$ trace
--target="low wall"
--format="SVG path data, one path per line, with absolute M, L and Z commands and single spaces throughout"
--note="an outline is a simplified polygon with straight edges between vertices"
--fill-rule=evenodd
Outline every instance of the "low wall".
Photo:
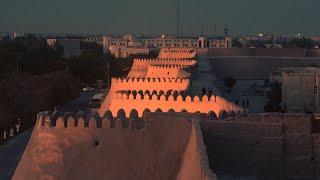
M 284 67 L 295 67 L 316 66 L 320 66 L 320 58 L 296 57 L 257 57 L 243 56 L 241 57 L 209 57 L 209 61 L 211 66 L 211 73 L 215 75 L 219 78 L 224 79 L 230 77 L 234 77 L 237 79 L 269 79 L 271 73 L 280 69 Z
M 213 180 L 217 179 L 216 176 L 209 167 L 209 163 L 207 155 L 206 148 L 204 144 L 202 134 L 199 123 L 198 121 L 193 120 L 193 124 L 188 144 L 184 153 L 180 170 L 176 179 L 179 180 Z
M 313 49 L 293 48 L 208 48 L 208 56 L 216 56 L 214 57 L 221 56 L 263 56 L 282 57 L 320 57 L 320 50 L 318 49 Z
M 282 162 L 283 151 L 282 153 L 283 144 L 281 124 L 270 124 L 272 125 L 253 123 L 237 123 L 218 121 L 206 121 L 202 123 L 202 127 L 204 130 L 204 139 L 207 146 L 207 150 L 210 161 L 210 166 L 214 172 L 218 176 L 224 173 L 234 176 L 234 177 L 249 176 L 263 177 L 269 179 L 281 179 L 283 175 Z
M 241 116 L 233 120 L 222 121 L 218 120 L 205 121 L 201 122 L 205 141 L 210 162 L 210 166 L 218 176 L 224 173 L 238 177 L 244 176 L 254 176 L 258 178 L 277 179 L 312 179 L 315 172 L 313 158 L 318 155 L 318 137 L 311 134 L 311 115 L 287 115 L 270 113 L 272 114 L 260 114 L 245 116 Z

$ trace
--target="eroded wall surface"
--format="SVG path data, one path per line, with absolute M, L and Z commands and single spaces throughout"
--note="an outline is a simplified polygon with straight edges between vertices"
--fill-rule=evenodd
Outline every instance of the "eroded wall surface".
M 281 179 L 292 178 L 296 179 L 307 178 L 314 178 L 316 171 L 314 166 L 317 161 L 315 154 L 320 150 L 313 148 L 318 143 L 316 135 L 312 135 L 311 128 L 311 123 L 312 117 L 309 115 L 293 115 L 267 114 L 265 115 L 242 116 L 233 120 L 223 121 L 205 121 L 201 123 L 203 130 L 205 143 L 207 146 L 207 150 L 210 162 L 210 166 L 217 176 L 225 174 L 232 174 L 236 177 L 245 176 L 254 176 L 258 178 L 277 179 Z M 315 139 L 312 141 L 312 136 Z

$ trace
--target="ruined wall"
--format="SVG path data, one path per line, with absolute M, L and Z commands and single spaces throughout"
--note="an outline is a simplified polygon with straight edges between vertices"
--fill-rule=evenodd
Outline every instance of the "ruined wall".
M 188 144 L 185 150 L 182 161 L 181 167 L 178 174 L 177 179 L 178 180 L 213 180 L 217 179 L 216 176 L 209 167 L 209 163 L 208 159 L 205 145 L 204 145 L 202 133 L 200 127 L 199 122 L 194 120 Z

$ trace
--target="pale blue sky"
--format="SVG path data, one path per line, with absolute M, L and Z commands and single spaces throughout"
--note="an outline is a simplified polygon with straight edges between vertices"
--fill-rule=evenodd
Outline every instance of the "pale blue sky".
M 140 34 L 149 34 L 176 33 L 176 0 L 0 0 L 0 32 L 10 31 L 25 32 L 77 32 L 100 33 L 114 33 L 119 34 L 129 32 Z M 222 33 L 224 24 L 228 24 L 231 32 L 236 34 L 245 33 L 270 32 L 285 33 L 289 32 L 314 33 L 320 32 L 320 23 L 319 16 L 320 0 L 181 0 L 182 4 L 181 10 L 183 27 L 184 34 L 192 34 L 192 25 L 194 24 L 196 33 L 201 33 L 201 24 L 205 24 L 205 32 L 210 34 L 214 33 L 214 24 L 217 24 L 217 32 Z

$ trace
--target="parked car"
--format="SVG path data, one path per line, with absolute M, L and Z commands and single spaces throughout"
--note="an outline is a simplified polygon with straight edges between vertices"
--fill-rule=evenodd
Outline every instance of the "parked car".
M 85 87 L 84 89 L 83 87 L 83 92 L 90 92 L 95 90 L 95 88 L 89 87 Z

